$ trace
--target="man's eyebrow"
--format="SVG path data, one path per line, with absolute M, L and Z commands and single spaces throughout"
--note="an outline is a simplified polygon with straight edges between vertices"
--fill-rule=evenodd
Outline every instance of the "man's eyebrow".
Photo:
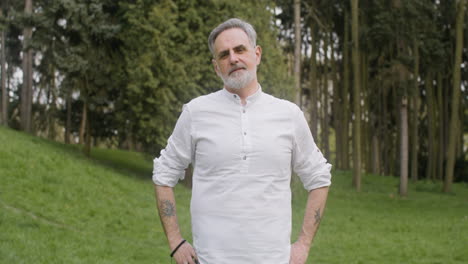
M 224 50 L 218 53 L 217 58 L 220 58 L 225 56 L 229 54 L 229 50 L 225 49 L 227 50 Z
M 240 45 L 239 45 L 235 47 L 234 46 L 234 50 L 244 50 L 248 48 L 244 45 L 242 44 Z

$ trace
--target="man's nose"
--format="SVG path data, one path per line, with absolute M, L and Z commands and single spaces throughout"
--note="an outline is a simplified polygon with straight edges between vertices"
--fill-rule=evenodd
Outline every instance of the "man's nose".
M 229 62 L 232 64 L 237 64 L 239 60 L 238 56 L 234 51 L 230 51 L 229 58 Z

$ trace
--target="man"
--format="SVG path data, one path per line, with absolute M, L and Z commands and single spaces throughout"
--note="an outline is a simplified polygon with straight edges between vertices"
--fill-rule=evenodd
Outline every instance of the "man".
M 171 249 L 171 254 L 178 264 L 194 263 L 209 264 L 269 264 L 306 263 L 312 240 L 317 229 L 324 209 L 331 177 L 330 173 L 331 165 L 327 163 L 315 144 L 303 114 L 297 106 L 287 101 L 278 99 L 263 92 L 257 80 L 257 67 L 261 60 L 261 47 L 256 45 L 256 32 L 250 24 L 238 19 L 229 19 L 214 29 L 209 36 L 209 47 L 212 54 L 214 69 L 224 82 L 224 88 L 217 92 L 197 98 L 186 104 L 165 149 L 159 158 L 154 160 L 153 178 L 160 217 Z M 193 247 L 182 238 L 177 221 L 173 188 L 179 179 L 183 179 L 184 171 L 191 162 L 193 166 L 193 184 L 191 204 Z M 290 245 L 291 223 L 291 192 L 290 188 L 291 170 L 298 174 L 309 193 L 302 231 L 296 243 Z

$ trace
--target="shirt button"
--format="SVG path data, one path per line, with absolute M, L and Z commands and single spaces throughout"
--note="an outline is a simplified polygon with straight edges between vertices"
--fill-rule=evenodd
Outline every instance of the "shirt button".
M 244 155 L 243 160 L 246 160 L 248 158 L 245 156 Z
M 247 110 L 243 109 L 243 113 L 246 113 L 246 111 Z
M 244 132 L 244 136 L 245 135 L 248 133 Z
M 237 96 L 235 95 L 232 96 L 235 98 L 237 98 Z

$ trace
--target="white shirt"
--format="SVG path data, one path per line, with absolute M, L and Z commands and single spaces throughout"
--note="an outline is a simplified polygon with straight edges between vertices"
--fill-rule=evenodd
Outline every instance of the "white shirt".
M 310 190 L 331 185 L 330 166 L 314 142 L 310 130 L 302 112 L 296 105 L 264 93 L 259 88 L 257 92 L 246 99 L 246 104 L 242 105 L 239 96 L 231 93 L 224 89 L 208 95 L 199 97 L 186 104 L 166 147 L 154 161 L 153 182 L 158 185 L 174 187 L 179 180 L 184 178 L 184 171 L 191 162 L 194 168 L 191 205 L 193 244 L 201 264 L 285 264 L 289 263 L 291 227 L 291 192 L 290 188 L 291 170 L 298 174 L 306 189 Z

